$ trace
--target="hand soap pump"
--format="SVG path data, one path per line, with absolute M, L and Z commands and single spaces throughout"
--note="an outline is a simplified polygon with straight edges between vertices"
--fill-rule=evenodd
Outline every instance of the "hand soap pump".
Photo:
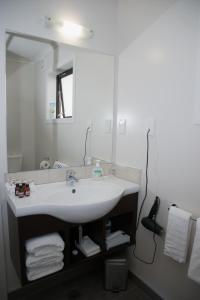
M 93 177 L 98 178 L 102 176 L 103 176 L 103 170 L 100 165 L 100 160 L 96 160 L 96 165 L 93 170 L 92 173 Z

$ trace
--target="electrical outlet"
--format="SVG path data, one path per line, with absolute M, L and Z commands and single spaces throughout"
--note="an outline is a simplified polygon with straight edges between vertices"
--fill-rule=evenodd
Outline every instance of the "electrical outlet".
M 88 132 L 89 131 L 92 131 L 92 120 L 89 120 L 87 123 L 87 128 L 89 128 Z

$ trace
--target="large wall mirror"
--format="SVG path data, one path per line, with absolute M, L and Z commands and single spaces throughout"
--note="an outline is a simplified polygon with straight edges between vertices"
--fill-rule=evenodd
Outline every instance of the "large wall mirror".
M 64 44 L 58 44 L 52 41 L 35 38 L 9 32 L 6 36 L 6 86 L 7 98 L 7 137 L 8 171 L 12 172 L 71 166 L 77 166 L 91 163 L 91 160 L 97 158 L 101 160 L 110 162 L 112 158 L 112 131 L 113 109 L 114 69 L 114 56 L 93 52 Z

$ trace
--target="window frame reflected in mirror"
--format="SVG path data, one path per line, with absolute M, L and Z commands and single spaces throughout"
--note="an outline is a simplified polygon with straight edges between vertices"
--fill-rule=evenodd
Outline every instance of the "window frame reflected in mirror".
M 71 119 L 73 116 L 73 87 L 74 75 L 73 68 L 70 68 L 65 71 L 61 73 L 56 76 L 56 119 Z M 63 91 L 63 79 L 68 77 L 71 76 L 72 74 L 72 79 L 70 85 L 71 83 L 70 89 L 67 96 Z M 72 113 L 67 113 L 67 111 L 69 111 Z

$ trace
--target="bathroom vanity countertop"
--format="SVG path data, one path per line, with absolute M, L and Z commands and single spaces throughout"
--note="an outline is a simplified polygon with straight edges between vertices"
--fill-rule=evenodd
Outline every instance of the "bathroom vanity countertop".
M 48 214 L 69 222 L 88 222 L 101 217 L 113 209 L 120 199 L 124 196 L 130 194 L 139 192 L 139 185 L 135 183 L 109 175 L 97 179 L 93 178 L 84 179 L 80 179 L 74 186 L 76 193 L 72 193 L 73 188 L 65 183 L 67 182 L 60 182 L 37 185 L 35 187 L 35 191 L 32 191 L 30 197 L 17 198 L 6 184 L 8 198 L 7 200 L 16 217 L 39 214 Z
M 107 175 L 109 176 L 104 176 L 99 180 L 104 180 L 106 182 L 114 183 L 118 185 L 123 188 L 124 192 L 123 191 L 123 196 L 130 194 L 139 192 L 140 188 L 139 184 L 131 182 L 132 181 L 125 180 L 112 175 Z

